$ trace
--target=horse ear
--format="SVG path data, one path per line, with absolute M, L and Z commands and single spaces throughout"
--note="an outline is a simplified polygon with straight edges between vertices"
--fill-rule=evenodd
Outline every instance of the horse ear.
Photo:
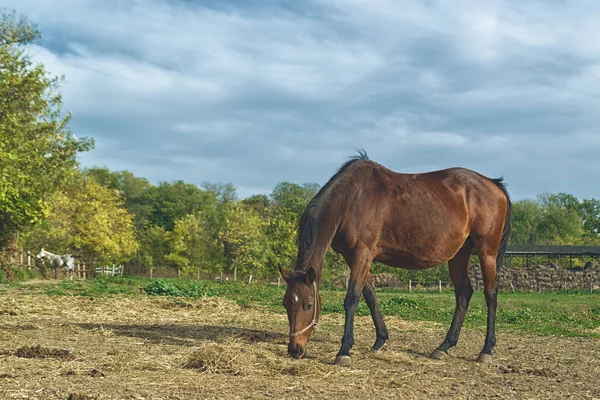
M 316 279 L 316 272 L 314 268 L 312 267 L 310 267 L 306 273 L 306 277 L 307 283 L 312 284 Z
M 278 267 L 281 274 L 283 278 L 287 283 L 291 277 L 291 272 L 281 266 L 281 263 Z

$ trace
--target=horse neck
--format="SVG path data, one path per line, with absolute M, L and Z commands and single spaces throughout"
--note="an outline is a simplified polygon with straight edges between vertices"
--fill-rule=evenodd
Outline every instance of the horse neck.
M 312 251 L 308 254 L 306 260 L 302 255 L 298 255 L 295 271 L 302 271 L 306 272 L 310 267 L 313 267 L 316 273 L 316 281 L 318 285 L 321 281 L 325 258 L 327 252 L 331 244 L 336 229 L 333 227 L 330 229 L 326 229 L 320 230 Z
M 58 255 L 49 252 L 45 250 L 42 250 L 43 256 L 50 257 L 48 258 L 55 257 Z

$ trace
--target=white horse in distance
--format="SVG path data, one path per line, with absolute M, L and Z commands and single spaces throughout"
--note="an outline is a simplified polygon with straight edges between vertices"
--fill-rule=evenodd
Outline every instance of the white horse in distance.
M 70 280 L 73 280 L 74 270 L 74 256 L 70 254 L 58 255 L 51 253 L 47 251 L 42 248 L 39 254 L 35 255 L 37 259 L 47 258 L 50 262 L 52 270 L 53 279 L 56 279 L 56 269 L 60 267 L 64 267 L 68 276 Z

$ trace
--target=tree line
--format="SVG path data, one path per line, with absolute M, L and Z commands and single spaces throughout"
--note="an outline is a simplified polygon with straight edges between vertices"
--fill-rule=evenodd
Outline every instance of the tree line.
M 33 62 L 26 49 L 42 37 L 36 26 L 13 12 L 5 11 L 0 15 L 0 250 L 5 252 L 12 247 L 36 250 L 42 247 L 56 253 L 76 253 L 90 263 L 125 263 L 142 269 L 163 266 L 191 275 L 223 272 L 268 277 L 276 276 L 278 265 L 292 266 L 296 255 L 296 220 L 321 186 L 315 183 L 279 182 L 271 193 L 239 199 L 232 183 L 205 183 L 199 186 L 181 181 L 162 182 L 155 185 L 129 171 L 112 171 L 105 167 L 82 168 L 77 161 L 77 154 L 94 150 L 94 140 L 87 138 L 78 138 L 69 130 L 70 113 L 63 113 L 60 86 L 63 77 L 51 77 L 42 64 Z M 510 244 L 600 244 L 600 200 L 580 199 L 570 194 L 540 194 L 536 199 L 514 201 L 512 215 L 513 231 Z M 342 258 L 330 250 L 326 259 L 325 276 L 333 277 L 346 268 Z M 440 268 L 422 272 L 395 270 L 396 275 L 415 276 L 446 276 L 445 269 Z M 393 271 L 382 265 L 375 265 L 375 271 Z

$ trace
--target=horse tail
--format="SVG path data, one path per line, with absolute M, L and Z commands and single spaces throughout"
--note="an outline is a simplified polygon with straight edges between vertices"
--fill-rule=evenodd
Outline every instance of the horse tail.
M 496 264 L 496 282 L 499 282 L 500 271 L 504 263 L 505 256 L 508 243 L 511 232 L 511 224 L 512 204 L 509 193 L 506 188 L 506 184 L 503 182 L 503 178 L 499 178 L 497 179 L 492 179 L 492 181 L 497 187 L 501 189 L 504 194 L 506 198 L 507 204 L 507 209 L 502 233 L 501 240 L 498 250 Z

